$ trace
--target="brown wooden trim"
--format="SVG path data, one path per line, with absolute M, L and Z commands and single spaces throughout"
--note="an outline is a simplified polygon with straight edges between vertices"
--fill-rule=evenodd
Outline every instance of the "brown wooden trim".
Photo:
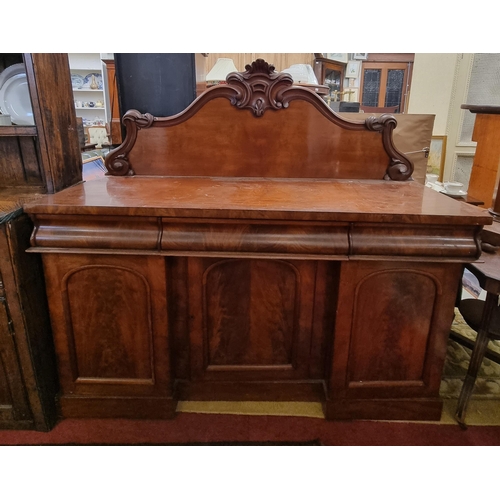
M 441 417 L 443 402 L 437 399 L 430 398 L 422 399 L 413 399 L 349 399 L 329 401 L 325 403 L 325 410 L 326 418 L 330 420 L 361 419 L 406 420 L 420 420 L 439 421 Z
M 26 74 L 30 91 L 30 96 L 37 135 L 37 144 L 40 160 L 43 184 L 47 187 L 47 192 L 55 192 L 52 176 L 49 167 L 48 151 L 46 146 L 45 133 L 42 121 L 35 76 L 34 71 L 32 53 L 24 53 L 23 57 L 26 69 Z
M 318 54 L 314 54 L 315 56 L 315 61 L 326 63 L 333 65 L 338 65 L 343 68 L 347 67 L 347 63 L 323 57 Z
M 402 62 L 406 63 L 411 62 L 413 64 L 415 55 L 414 53 L 368 53 L 368 58 L 367 56 L 366 62 Z
M 484 114 L 500 114 L 500 106 L 483 105 L 463 104 L 462 103 L 461 108 L 462 109 L 466 109 L 473 113 Z
M 61 397 L 59 402 L 61 415 L 66 418 L 98 418 L 110 417 L 111 415 L 115 418 L 166 419 L 174 418 L 176 413 L 177 400 L 170 398 L 108 397 L 78 396 L 71 396 L 65 395 Z
M 26 53 L 24 57 L 35 123 L 37 131 L 40 162 L 43 167 L 42 172 L 48 193 L 53 193 L 82 181 L 82 163 L 79 144 L 75 111 L 71 83 L 68 54 Z M 58 141 L 53 140 L 52 135 L 57 132 Z
M 111 110 L 110 115 L 110 127 L 111 143 L 115 145 L 122 143 L 122 132 L 120 116 L 120 111 L 118 98 L 117 79 L 114 59 L 103 59 L 102 61 L 105 63 L 108 77 L 109 98 Z
M 325 398 L 324 380 L 290 381 L 256 382 L 245 382 L 241 381 L 235 382 L 207 381 L 199 382 L 178 380 L 176 390 L 176 395 L 179 400 L 206 401 L 214 400 L 239 401 L 300 401 L 323 402 Z
M 0 126 L 0 136 L 37 136 L 37 130 L 35 126 Z
M 414 257 L 444 257 L 469 260 L 480 257 L 481 252 L 479 242 L 479 226 L 464 226 L 459 228 L 445 225 L 422 226 L 415 224 L 392 223 L 387 225 L 357 222 L 352 224 L 290 224 L 278 221 L 249 221 L 241 222 L 221 221 L 173 222 L 168 217 L 162 220 L 152 217 L 128 217 L 126 221 L 118 217 L 97 217 L 38 215 L 35 219 L 35 227 L 31 240 L 32 248 L 71 249 L 88 252 L 88 246 L 82 247 L 80 238 L 84 237 L 93 250 L 106 250 L 157 251 L 164 255 L 201 253 L 220 254 L 231 252 L 268 255 L 290 254 L 333 258 L 339 254 L 356 258 L 373 256 Z M 290 241 L 294 241 L 294 252 L 289 251 Z

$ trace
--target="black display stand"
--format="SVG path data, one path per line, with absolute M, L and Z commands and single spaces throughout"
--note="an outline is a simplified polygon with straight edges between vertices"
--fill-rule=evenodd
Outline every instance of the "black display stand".
M 187 53 L 114 53 L 120 113 L 120 117 L 129 109 L 135 109 L 143 113 L 147 112 L 157 116 L 169 116 L 177 114 L 186 108 L 196 97 L 196 61 L 195 54 Z

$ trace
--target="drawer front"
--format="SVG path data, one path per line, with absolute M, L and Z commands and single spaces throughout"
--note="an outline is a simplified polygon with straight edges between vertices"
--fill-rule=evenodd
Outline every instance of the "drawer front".
M 335 255 L 347 255 L 349 250 L 348 235 L 348 224 L 310 224 L 290 223 L 237 223 L 226 221 L 206 221 L 178 222 L 163 218 L 161 247 L 163 251 L 178 252 L 228 252 L 269 254 L 314 255 L 322 256 Z

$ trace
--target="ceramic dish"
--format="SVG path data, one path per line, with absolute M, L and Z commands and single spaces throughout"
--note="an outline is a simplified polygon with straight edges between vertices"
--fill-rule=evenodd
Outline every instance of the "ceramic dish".
M 467 191 L 461 190 L 455 193 L 451 193 L 445 189 L 446 190 L 442 190 L 441 192 L 449 196 L 454 197 L 462 197 L 467 195 Z
M 438 192 L 443 192 L 443 187 L 441 183 L 434 183 L 428 182 L 424 185 L 427 187 Z
M 79 75 L 77 74 L 71 74 L 71 78 L 72 86 L 73 89 L 80 89 L 82 88 L 84 83 L 84 79 Z
M 100 73 L 90 73 L 84 77 L 83 82 L 83 87 L 86 88 L 90 88 L 90 85 L 92 81 L 92 77 L 93 75 L 98 86 L 98 89 L 102 90 L 103 89 L 102 76 Z
M 6 80 L 0 90 L 0 108 L 3 114 L 10 114 L 13 125 L 34 125 L 34 121 L 26 74 L 22 73 L 12 76 Z
M 10 66 L 0 73 L 0 89 L 1 89 L 4 83 L 13 76 L 17 75 L 18 74 L 25 74 L 26 72 L 24 64 L 20 63 L 18 63 Z

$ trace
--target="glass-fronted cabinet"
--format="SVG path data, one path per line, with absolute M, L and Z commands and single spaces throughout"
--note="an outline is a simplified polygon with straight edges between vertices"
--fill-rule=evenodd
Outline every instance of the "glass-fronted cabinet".
M 346 64 L 323 57 L 315 57 L 314 64 L 314 71 L 319 84 L 328 86 L 330 90 L 330 98 L 334 101 L 340 101 L 341 99 L 344 85 L 344 80 Z

